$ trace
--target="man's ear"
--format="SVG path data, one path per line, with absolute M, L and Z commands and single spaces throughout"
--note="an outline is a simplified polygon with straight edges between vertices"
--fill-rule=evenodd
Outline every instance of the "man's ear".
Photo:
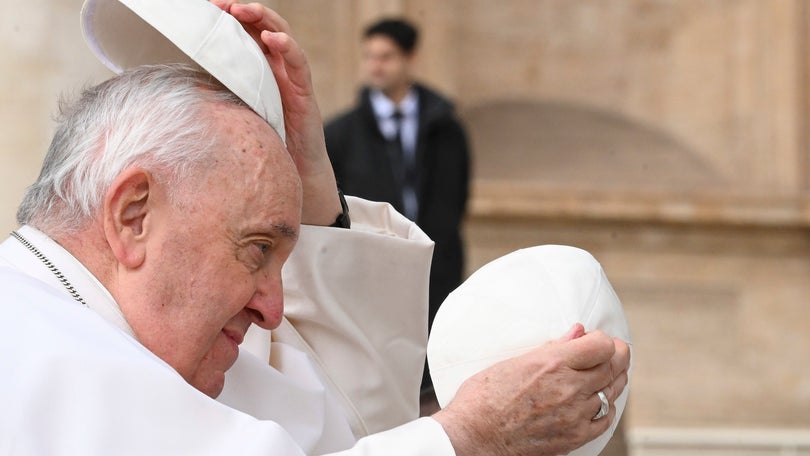
M 410 51 L 410 52 L 405 54 L 406 59 L 408 63 L 411 67 L 417 65 L 420 59 L 419 53 L 419 49 L 417 47 Z M 413 71 L 413 68 L 410 69 Z
M 140 168 L 135 167 L 127 169 L 116 177 L 105 196 L 103 203 L 103 216 L 104 230 L 107 241 L 118 262 L 129 268 L 137 268 L 144 262 L 146 254 L 146 241 L 151 233 L 150 224 L 154 209 L 155 201 L 155 181 L 150 173 Z

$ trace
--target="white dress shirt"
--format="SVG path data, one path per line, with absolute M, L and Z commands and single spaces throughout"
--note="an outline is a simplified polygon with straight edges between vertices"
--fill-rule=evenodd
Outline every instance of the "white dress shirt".
M 395 111 L 399 111 L 402 115 L 400 130 L 400 137 L 403 153 L 404 166 L 415 167 L 419 119 L 418 115 L 419 107 L 419 97 L 415 89 L 411 88 L 398 105 L 379 90 L 370 90 L 370 100 L 380 131 L 387 140 L 391 141 L 395 139 L 397 132 L 397 123 L 394 118 Z M 415 221 L 418 214 L 418 197 L 414 189 L 404 189 L 403 196 L 404 213 L 410 219 Z

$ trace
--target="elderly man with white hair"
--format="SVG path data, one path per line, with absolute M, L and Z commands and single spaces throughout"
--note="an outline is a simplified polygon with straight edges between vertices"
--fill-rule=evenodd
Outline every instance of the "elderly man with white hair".
M 76 102 L 64 105 L 38 180 L 28 190 L 17 213 L 20 227 L 0 245 L 0 281 L 4 330 L 0 336 L 0 408 L 0 455 L 217 454 L 483 455 L 564 454 L 608 431 L 615 418 L 615 402 L 625 387 L 630 354 L 626 342 L 575 324 L 563 337 L 475 373 L 435 416 L 417 419 L 417 395 L 425 347 L 425 324 L 405 305 L 425 307 L 431 243 L 416 227 L 387 206 L 349 198 L 348 202 L 336 191 L 306 60 L 283 19 L 266 7 L 219 0 L 216 14 L 202 0 L 121 0 L 205 70 L 182 64 L 138 65 L 82 93 Z M 245 50 L 235 43 L 260 50 L 276 80 L 234 73 L 208 52 L 229 44 L 236 55 Z M 196 20 L 171 7 L 207 17 L 223 35 L 198 36 L 184 23 Z M 247 97 L 242 80 L 271 81 L 279 99 Z M 91 21 L 120 6 L 116 0 L 98 1 L 85 11 Z M 97 52 L 112 60 L 117 52 L 98 30 Z M 109 33 L 133 32 L 113 17 L 105 16 Z M 183 46 L 200 39 L 192 54 Z

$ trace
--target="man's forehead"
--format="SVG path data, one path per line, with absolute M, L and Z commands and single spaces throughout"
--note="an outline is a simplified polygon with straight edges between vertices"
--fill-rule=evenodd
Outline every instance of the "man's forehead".
M 253 154 L 261 158 L 267 155 L 278 157 L 289 157 L 286 147 L 278 133 L 258 115 L 247 107 L 221 103 L 214 103 L 208 108 L 216 128 L 220 131 L 219 140 L 227 145 L 236 147 L 242 152 Z
M 210 114 L 217 132 L 217 146 L 211 159 L 221 168 L 212 178 L 219 181 L 217 187 L 221 187 L 226 194 L 223 198 L 254 205 L 254 210 L 262 212 L 273 207 L 291 205 L 297 209 L 301 205 L 300 181 L 296 167 L 279 135 L 259 116 L 247 107 L 219 104 L 210 106 Z
M 405 53 L 391 37 L 381 34 L 376 34 L 368 37 L 363 40 L 364 50 L 368 52 L 373 50 L 379 52 L 383 51 L 397 53 L 405 55 Z

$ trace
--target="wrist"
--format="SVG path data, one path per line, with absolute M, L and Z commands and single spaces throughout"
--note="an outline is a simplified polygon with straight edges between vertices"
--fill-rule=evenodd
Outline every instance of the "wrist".
M 331 227 L 350 229 L 351 227 L 351 222 L 349 214 L 349 208 L 342 190 L 338 186 L 337 193 L 340 201 L 342 212 L 330 226 Z
M 473 456 L 493 454 L 507 454 L 505 453 L 492 453 L 487 450 L 493 444 L 492 439 L 485 438 L 483 434 L 475 430 L 474 427 L 465 417 L 454 412 L 451 408 L 445 408 L 431 416 L 442 426 L 452 445 L 457 456 Z
M 302 209 L 301 223 L 306 225 L 321 226 L 330 226 L 335 222 L 337 217 L 343 213 L 341 202 L 337 190 L 337 186 L 334 176 L 331 172 L 325 176 L 321 176 L 306 178 L 302 177 L 303 200 Z

